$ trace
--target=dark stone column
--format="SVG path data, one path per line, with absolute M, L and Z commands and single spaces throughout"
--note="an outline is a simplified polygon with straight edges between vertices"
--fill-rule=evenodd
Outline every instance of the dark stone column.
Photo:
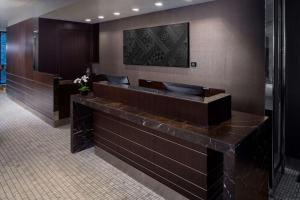
M 271 167 L 271 140 L 270 135 L 266 129 L 263 127 L 258 130 L 236 147 L 229 150 L 224 154 L 224 173 L 223 198 L 226 200 L 231 199 L 256 200 L 268 200 L 269 175 Z
M 93 120 L 93 114 L 92 109 L 80 103 L 76 103 L 75 101 L 71 101 L 71 116 L 72 120 L 71 127 L 71 152 L 74 153 L 87 149 L 93 146 L 94 146 L 93 133 L 93 126 L 92 128 Z

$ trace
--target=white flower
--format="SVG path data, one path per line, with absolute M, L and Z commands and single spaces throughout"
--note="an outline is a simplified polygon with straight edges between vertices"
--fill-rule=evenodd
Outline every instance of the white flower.
M 79 78 L 78 78 L 74 80 L 74 84 L 80 84 L 81 83 L 81 79 Z
M 75 85 L 76 84 L 81 84 L 82 82 L 87 83 L 88 83 L 88 81 L 89 77 L 86 75 L 85 75 L 80 78 L 78 78 L 73 81 Z
M 87 83 L 89 78 L 89 77 L 85 75 L 81 77 L 81 80 L 85 83 Z
M 82 79 L 86 79 L 86 81 L 89 77 L 86 75 L 85 75 L 80 78 Z

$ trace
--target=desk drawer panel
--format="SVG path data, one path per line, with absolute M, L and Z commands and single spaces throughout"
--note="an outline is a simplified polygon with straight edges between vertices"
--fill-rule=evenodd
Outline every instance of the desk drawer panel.
M 216 186 L 219 192 L 223 188 L 217 184 L 222 177 L 222 159 L 218 156 L 203 147 L 194 145 L 165 135 L 154 130 L 150 130 L 146 128 L 116 117 L 97 111 L 93 111 L 93 118 L 94 137 L 96 146 L 109 152 L 166 185 L 172 188 L 190 199 L 215 199 L 211 197 L 218 195 L 210 191 L 214 191 Z M 210 165 L 212 162 L 215 166 Z M 207 166 L 210 166 L 208 170 Z
M 102 127 L 117 134 L 121 137 L 125 138 L 133 142 L 150 149 L 169 158 L 185 165 L 202 173 L 206 174 L 207 170 L 207 157 L 206 152 L 202 152 L 197 149 L 191 148 L 185 144 L 181 144 L 176 141 L 174 141 L 170 138 L 163 137 L 158 133 L 150 132 L 142 127 L 138 127 L 133 124 L 109 116 L 104 114 L 98 113 L 94 113 L 94 120 L 98 127 Z
M 207 189 L 206 174 L 201 173 L 173 160 L 158 153 L 150 149 L 146 148 L 131 141 L 123 138 L 116 134 L 98 127 L 95 127 L 95 141 L 106 140 L 115 144 L 122 148 L 127 150 L 141 157 L 163 169 L 175 174 L 180 178 L 192 183 L 200 187 Z
M 178 177 L 172 173 L 159 167 L 153 163 L 133 153 L 128 150 L 123 148 L 118 145 L 101 138 L 96 139 L 96 146 L 103 149 L 116 156 L 122 160 L 130 164 L 134 167 L 143 172 L 147 174 L 153 178 L 170 187 L 186 196 L 190 199 L 195 199 L 199 200 L 202 199 L 206 199 L 207 191 L 196 186 Z

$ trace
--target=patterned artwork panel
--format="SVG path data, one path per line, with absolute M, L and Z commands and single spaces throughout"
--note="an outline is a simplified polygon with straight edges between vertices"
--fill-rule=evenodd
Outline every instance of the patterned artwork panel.
M 131 30 L 125 30 L 123 33 L 123 53 L 124 59 L 123 57 L 124 64 L 129 65 L 138 65 L 155 66 L 178 67 L 189 67 L 189 23 L 181 23 L 183 24 L 178 24 L 162 26 L 146 28 Z

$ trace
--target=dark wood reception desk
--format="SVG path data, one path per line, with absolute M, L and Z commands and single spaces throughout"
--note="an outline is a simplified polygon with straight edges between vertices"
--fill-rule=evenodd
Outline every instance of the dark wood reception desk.
M 93 83 L 94 94 L 86 97 L 75 95 L 71 98 L 72 106 L 71 152 L 75 153 L 96 145 L 96 151 L 103 150 L 179 193 L 189 199 L 267 199 L 268 193 L 268 164 L 267 155 L 270 149 L 267 140 L 268 135 L 265 131 L 265 124 L 267 119 L 263 116 L 258 116 L 239 112 L 231 111 L 230 100 L 230 95 L 223 93 L 208 97 L 198 97 L 188 96 L 139 87 L 116 85 L 104 83 Z

